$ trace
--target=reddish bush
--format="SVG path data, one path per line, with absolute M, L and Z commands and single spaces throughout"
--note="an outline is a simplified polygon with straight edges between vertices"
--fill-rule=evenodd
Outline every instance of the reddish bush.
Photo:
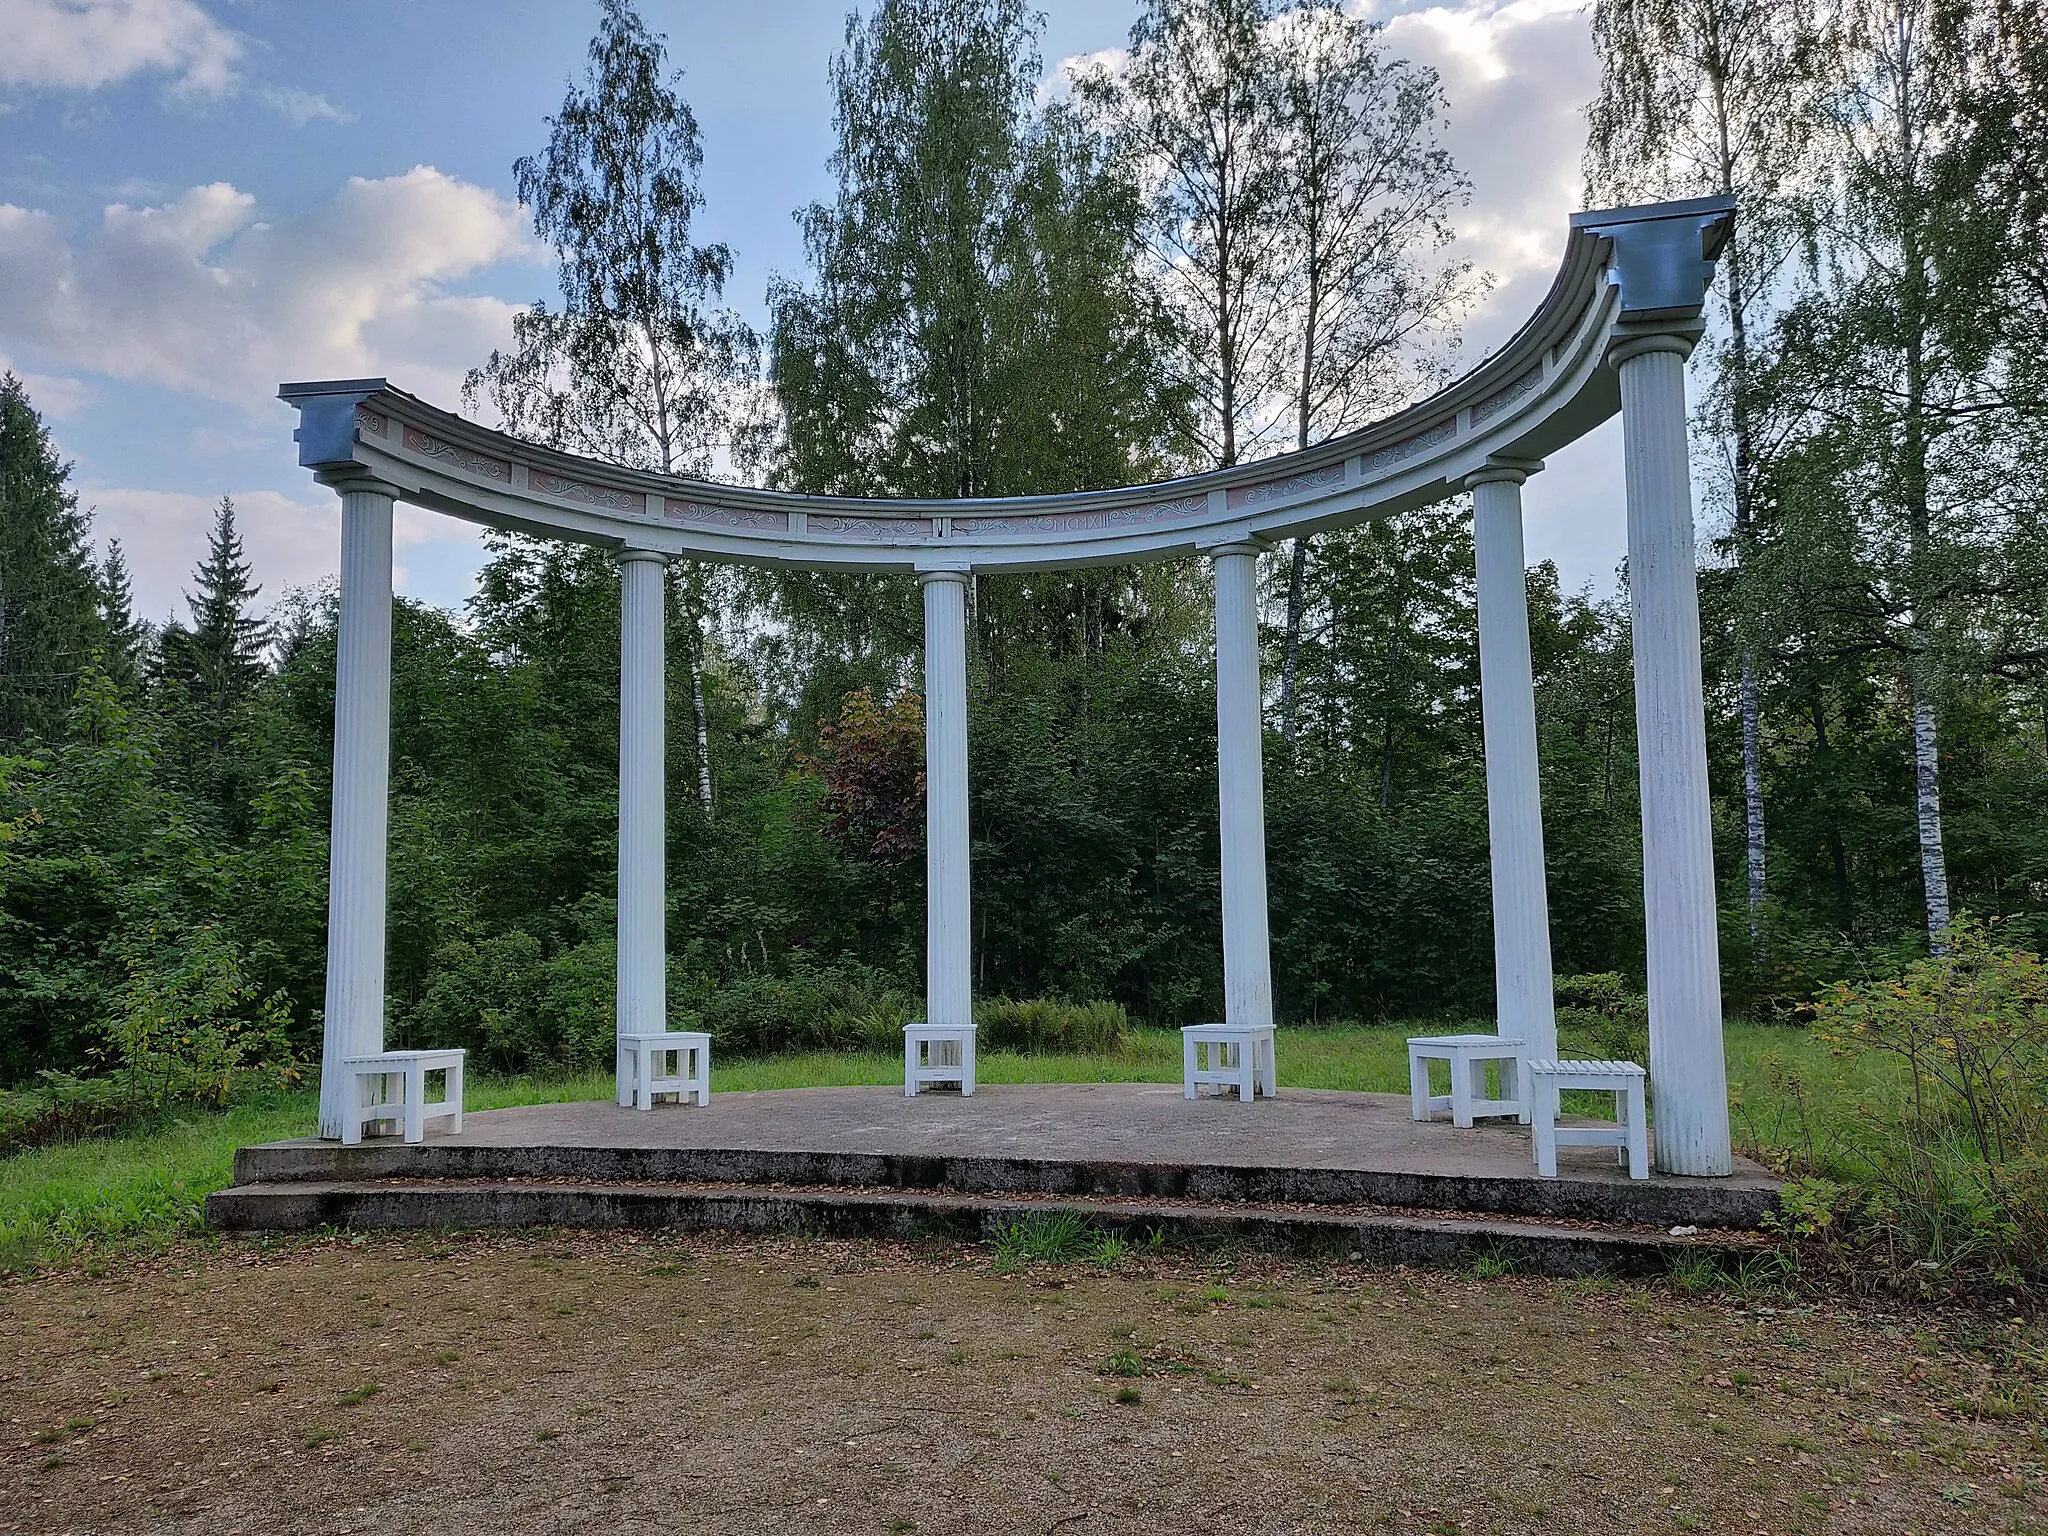
M 924 819 L 923 716 L 920 698 L 904 691 L 884 706 L 877 705 L 870 690 L 860 689 L 845 696 L 838 721 L 821 729 L 818 753 L 810 762 L 827 784 L 825 833 L 862 857 L 879 862 L 892 862 L 912 857 L 921 846 Z

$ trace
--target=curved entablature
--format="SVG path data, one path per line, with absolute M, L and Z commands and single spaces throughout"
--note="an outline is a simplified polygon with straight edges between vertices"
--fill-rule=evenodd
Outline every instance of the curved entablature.
M 1310 448 L 1227 469 L 1129 488 L 1054 496 L 931 501 L 807 496 L 628 470 L 532 445 L 444 412 L 378 379 L 285 384 L 279 395 L 300 410 L 300 462 L 329 484 L 381 481 L 410 502 L 485 526 L 706 559 L 847 570 L 1029 569 L 1142 560 L 1338 527 L 1441 500 L 1489 465 L 1531 466 L 1617 413 L 1620 397 L 1607 352 L 1616 341 L 1641 335 L 1697 336 L 1706 287 L 1733 216 L 1732 199 L 1706 198 L 1574 215 L 1563 264 L 1543 304 L 1504 347 L 1445 389 L 1392 417 Z

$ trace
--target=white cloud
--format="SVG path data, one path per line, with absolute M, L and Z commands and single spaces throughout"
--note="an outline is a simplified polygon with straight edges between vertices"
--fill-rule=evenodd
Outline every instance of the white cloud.
M 1468 347 L 1476 352 L 1501 344 L 1542 299 L 1564 251 L 1569 214 L 1579 207 L 1585 127 L 1583 108 L 1597 87 L 1597 65 L 1581 0 L 1467 0 L 1462 4 L 1407 8 L 1365 4 L 1353 9 L 1386 21 L 1388 48 L 1437 70 L 1449 101 L 1447 144 L 1474 184 L 1472 202 L 1458 217 L 1458 252 L 1500 279 L 1492 298 L 1467 326 Z
M 462 372 L 507 337 L 514 306 L 501 300 L 448 293 L 445 286 L 504 259 L 530 255 L 517 205 L 487 190 L 421 165 L 398 177 L 350 180 L 330 203 L 279 221 L 262 220 L 254 197 L 224 182 L 198 186 L 156 206 L 110 205 L 95 228 L 75 233 L 46 212 L 0 203 L 0 341 L 64 368 L 141 381 L 256 407 L 284 380 L 382 375 L 431 399 L 453 401 Z
M 287 118 L 297 127 L 316 120 L 324 120 L 345 124 L 354 121 L 354 115 L 335 105 L 322 95 L 297 88 L 266 86 L 259 93 L 262 100 Z
M 225 94 L 235 82 L 233 65 L 244 49 L 242 41 L 192 0 L 0 0 L 0 85 L 91 91 L 141 74 L 170 74 L 179 92 L 213 97 Z
M 1457 57 L 1470 75 L 1493 83 L 1522 73 L 1523 46 L 1511 34 L 1562 17 L 1579 18 L 1583 32 L 1584 0 L 1469 0 L 1463 5 L 1391 9 L 1366 2 L 1353 7 L 1361 14 L 1390 13 L 1388 19 L 1409 33 L 1421 28 L 1436 33 L 1446 54 Z
M 109 539 L 119 539 L 128 561 L 137 614 L 153 621 L 185 616 L 184 591 L 204 554 L 218 496 L 89 484 L 80 490 L 81 504 L 93 510 L 93 533 L 102 550 Z M 260 592 L 257 606 L 268 609 L 291 588 L 314 585 L 338 574 L 340 498 L 308 487 L 314 499 L 302 501 L 272 489 L 233 490 L 237 525 Z M 401 502 L 394 511 L 394 548 L 403 551 L 452 540 L 470 542 L 469 528 Z M 410 575 L 403 561 L 394 564 L 394 584 L 404 591 Z

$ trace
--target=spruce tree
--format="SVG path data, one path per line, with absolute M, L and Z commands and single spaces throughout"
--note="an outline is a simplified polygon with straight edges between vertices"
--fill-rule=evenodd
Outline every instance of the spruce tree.
M 149 626 L 135 617 L 131 582 L 124 550 L 118 538 L 108 540 L 107 552 L 98 569 L 100 610 L 106 631 L 103 667 L 116 684 L 125 690 L 132 689 L 139 678 L 141 662 L 149 635 Z
M 167 678 L 180 684 L 200 703 L 215 725 L 226 726 L 264 671 L 262 654 L 270 639 L 270 627 L 251 613 L 252 600 L 259 594 L 236 527 L 232 498 L 224 494 L 217 506 L 206 557 L 194 572 L 195 592 L 186 592 L 191 626 L 169 625 L 163 637 L 164 667 Z
M 0 752 L 16 750 L 31 738 L 57 738 L 80 679 L 107 638 L 98 580 L 88 550 L 89 521 L 69 486 L 70 465 L 60 461 L 21 381 L 10 372 L 0 377 Z

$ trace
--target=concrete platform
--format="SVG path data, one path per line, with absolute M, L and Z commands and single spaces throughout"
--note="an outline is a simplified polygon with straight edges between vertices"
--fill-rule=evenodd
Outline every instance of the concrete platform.
M 471 1113 L 459 1137 L 432 1132 L 421 1146 L 375 1138 L 355 1147 L 308 1139 L 244 1148 L 236 1154 L 236 1183 L 283 1195 L 288 1184 L 359 1185 L 374 1181 L 517 1181 L 563 1185 L 782 1185 L 844 1190 L 940 1191 L 961 1195 L 1042 1195 L 1113 1200 L 1369 1207 L 1637 1225 L 1753 1229 L 1775 1204 L 1779 1181 L 1744 1160 L 1730 1179 L 1627 1178 L 1606 1149 L 1564 1149 L 1557 1180 L 1536 1178 L 1526 1129 L 1494 1121 L 1467 1130 L 1410 1120 L 1406 1096 L 1294 1089 L 1271 1100 L 1184 1099 L 1177 1084 L 1045 1084 L 984 1086 L 971 1098 L 932 1092 L 908 1100 L 894 1087 L 823 1088 L 715 1095 L 708 1108 L 664 1106 L 646 1113 L 605 1103 L 556 1104 Z M 214 1197 L 225 1218 L 238 1191 Z

